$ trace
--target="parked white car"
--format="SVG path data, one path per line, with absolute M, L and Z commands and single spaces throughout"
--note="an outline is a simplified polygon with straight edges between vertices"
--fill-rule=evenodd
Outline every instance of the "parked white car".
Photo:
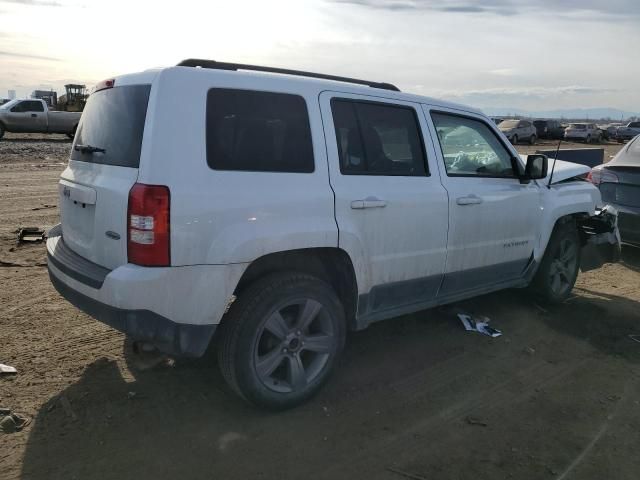
M 513 145 L 517 144 L 521 141 L 525 141 L 532 145 L 536 143 L 537 139 L 537 130 L 535 126 L 532 122 L 525 120 L 509 119 L 501 122 L 498 126 L 500 130 L 508 139 Z
M 586 143 L 590 143 L 593 141 L 600 143 L 603 138 L 603 133 L 596 124 L 590 123 L 572 123 L 565 129 L 564 136 L 565 140 L 578 140 L 583 141 Z
M 391 85 L 301 72 L 189 59 L 174 67 L 122 76 L 103 82 L 89 98 L 74 142 L 70 160 L 59 181 L 61 224 L 51 231 L 47 242 L 49 275 L 57 290 L 79 308 L 137 340 L 174 355 L 200 356 L 215 340 L 222 372 L 233 389 L 252 404 L 280 410 L 298 404 L 317 392 L 330 373 L 345 342 L 346 330 L 361 330 L 373 322 L 506 288 L 531 286 L 533 294 L 555 303 L 568 298 L 579 268 L 590 269 L 617 258 L 619 247 L 614 214 L 597 211 L 601 196 L 595 186 L 579 178 L 589 167 L 557 161 L 550 189 L 546 157 L 537 154 L 522 159 L 489 118 L 472 108 L 400 92 Z

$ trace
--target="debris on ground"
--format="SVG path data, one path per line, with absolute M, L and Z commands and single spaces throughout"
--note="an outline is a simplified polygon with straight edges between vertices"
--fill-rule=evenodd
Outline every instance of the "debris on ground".
M 0 362 L 0 374 L 16 374 L 17 372 L 16 368 L 8 365 L 2 364 Z
M 468 425 L 473 425 L 485 427 L 489 425 L 488 424 L 482 420 L 476 417 L 471 416 L 467 416 L 465 419 L 466 423 L 470 424 Z
M 490 319 L 484 316 L 478 317 L 474 317 L 468 314 L 459 313 L 457 316 L 461 321 L 467 331 L 473 331 L 487 335 L 493 337 L 498 337 L 502 335 L 501 331 L 496 329 L 489 326 Z
M 636 334 L 632 334 L 628 336 L 630 337 L 629 338 L 634 341 L 640 343 L 640 335 Z
M 401 470 L 394 467 L 386 467 L 387 472 L 388 471 L 413 480 L 426 480 L 426 478 L 420 475 L 419 475 Z
M 56 208 L 57 206 L 58 205 L 46 204 L 42 204 L 41 206 L 32 208 L 31 210 L 34 211 L 42 210 L 47 209 Z
M 527 347 L 523 350 L 528 354 L 531 355 L 535 354 L 535 349 L 531 347 Z
M 24 227 L 19 229 L 18 234 L 18 243 L 35 242 L 41 242 L 45 240 L 45 231 L 38 227 Z
M 30 420 L 16 413 L 12 413 L 10 409 L 2 408 L 0 411 L 0 431 L 6 434 L 14 433 L 22 430 L 26 426 L 30 423 Z

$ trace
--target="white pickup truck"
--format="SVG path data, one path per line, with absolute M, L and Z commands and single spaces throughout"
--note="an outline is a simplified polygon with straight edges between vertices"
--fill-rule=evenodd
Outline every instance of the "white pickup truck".
M 38 133 L 51 133 L 66 134 L 71 138 L 73 138 L 81 116 L 81 112 L 73 112 L 55 111 L 49 110 L 48 106 L 45 101 L 38 99 L 16 99 L 8 102 L 0 107 L 0 138 L 2 138 L 5 132 Z

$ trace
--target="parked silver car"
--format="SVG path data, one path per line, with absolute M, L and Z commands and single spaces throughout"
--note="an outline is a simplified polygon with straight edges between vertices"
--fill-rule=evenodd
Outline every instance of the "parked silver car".
M 593 168 L 588 178 L 600 189 L 603 202 L 613 205 L 618 211 L 618 221 L 620 234 L 623 242 L 640 247 L 640 134 L 622 148 L 614 158 L 607 163 Z
M 37 133 L 57 133 L 66 134 L 72 138 L 78 125 L 81 116 L 81 112 L 51 111 L 43 100 L 37 99 L 16 99 L 8 102 L 0 107 L 0 138 L 3 136 L 5 131 L 12 132 Z
M 526 120 L 510 119 L 501 122 L 498 126 L 500 130 L 508 139 L 512 144 L 516 144 L 520 141 L 526 141 L 533 145 L 537 139 L 537 131 L 532 122 Z

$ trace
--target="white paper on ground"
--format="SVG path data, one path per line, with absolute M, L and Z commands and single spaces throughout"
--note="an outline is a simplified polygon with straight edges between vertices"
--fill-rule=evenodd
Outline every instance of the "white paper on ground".
M 490 319 L 486 317 L 474 317 L 470 315 L 466 314 L 458 314 L 458 316 L 467 331 L 473 331 L 481 333 L 495 338 L 501 336 L 502 332 L 489 326 Z
M 17 372 L 16 368 L 11 366 L 5 365 L 0 363 L 0 373 L 17 373 Z

